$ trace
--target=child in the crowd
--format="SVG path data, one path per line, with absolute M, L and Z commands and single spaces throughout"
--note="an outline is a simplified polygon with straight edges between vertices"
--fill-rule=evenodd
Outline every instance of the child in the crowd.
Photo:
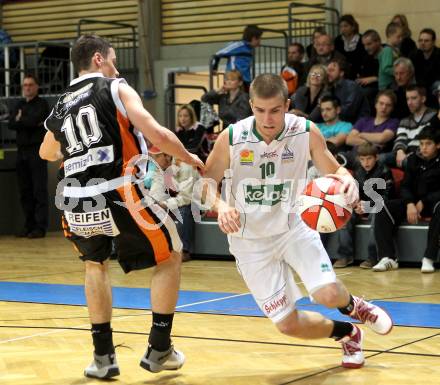
M 394 78 L 394 73 L 393 64 L 396 59 L 400 56 L 399 47 L 403 37 L 403 32 L 402 27 L 395 23 L 389 23 L 386 28 L 386 33 L 387 43 L 383 46 L 378 55 L 379 67 L 378 81 L 379 83 L 379 91 L 390 87 L 393 82 Z
M 393 240 L 395 229 L 405 220 L 412 224 L 416 224 L 423 218 L 430 218 L 427 243 L 423 257 L 421 269 L 422 273 L 434 273 L 434 261 L 436 260 L 439 247 L 440 224 L 440 133 L 435 127 L 425 127 L 417 137 L 419 141 L 419 151 L 408 155 L 405 175 L 400 187 L 401 199 L 395 199 L 385 202 L 385 208 L 375 215 L 374 231 L 377 247 L 378 256 L 381 260 L 373 268 L 374 272 L 398 269 L 397 254 Z
M 352 216 L 346 226 L 338 231 L 338 254 L 340 258 L 336 260 L 333 266 L 336 268 L 343 268 L 354 263 L 354 244 L 353 240 L 355 224 L 362 219 L 370 219 L 374 221 L 374 212 L 382 207 L 383 200 L 387 200 L 392 192 L 393 188 L 393 180 L 391 171 L 384 165 L 378 162 L 378 151 L 377 147 L 370 143 L 364 143 L 358 146 L 357 151 L 358 162 L 354 170 L 354 177 L 359 184 L 360 201 L 354 208 Z M 361 263 L 360 267 L 368 269 L 375 265 L 377 256 L 372 227 L 368 247 L 368 259 Z

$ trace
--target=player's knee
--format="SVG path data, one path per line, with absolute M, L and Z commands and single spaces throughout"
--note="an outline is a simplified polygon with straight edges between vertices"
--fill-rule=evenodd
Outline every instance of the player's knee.
M 99 262 L 89 261 L 85 261 L 85 267 L 86 273 L 102 273 L 107 271 L 108 267 L 108 260 L 101 263 Z
M 314 293 L 313 292 L 313 297 L 316 302 L 330 308 L 334 308 L 338 307 L 341 301 L 341 292 L 336 284 L 330 284 L 321 289 Z
M 293 313 L 292 313 L 287 317 L 281 321 L 275 324 L 278 330 L 283 334 L 290 336 L 295 336 L 299 335 L 299 325 L 297 313 L 295 310 Z

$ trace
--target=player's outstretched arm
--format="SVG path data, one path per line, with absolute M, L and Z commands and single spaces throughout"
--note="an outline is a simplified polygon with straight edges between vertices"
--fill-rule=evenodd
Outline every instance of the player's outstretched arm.
M 44 139 L 40 147 L 39 154 L 42 159 L 50 161 L 56 161 L 62 158 L 61 147 L 60 143 L 56 140 L 52 132 L 47 131 L 45 135 Z
M 136 91 L 128 85 L 124 83 L 119 83 L 119 96 L 127 112 L 128 118 L 137 129 L 139 129 L 148 140 L 164 152 L 177 158 L 188 164 L 198 167 L 200 169 L 204 168 L 203 162 L 195 155 L 188 152 L 175 134 L 168 129 L 160 125 L 143 106 L 140 98 Z
M 204 202 L 210 202 L 211 209 L 218 212 L 218 223 L 221 230 L 227 234 L 239 231 L 240 225 L 240 216 L 237 210 L 229 205 L 221 199 L 220 195 L 217 191 L 217 188 L 208 188 L 209 181 L 214 181 L 215 186 L 218 186 L 230 164 L 229 147 L 229 130 L 227 129 L 220 134 L 216 141 L 213 149 L 209 155 L 207 160 L 202 182 L 203 190 L 202 198 Z
M 312 122 L 310 130 L 310 138 L 309 142 L 311 158 L 318 171 L 323 175 L 334 177 L 342 181 L 341 193 L 342 192 L 346 193 L 346 199 L 348 204 L 354 204 L 359 198 L 359 193 L 357 183 L 347 169 L 339 165 L 337 161 L 328 149 L 324 138 L 319 129 Z

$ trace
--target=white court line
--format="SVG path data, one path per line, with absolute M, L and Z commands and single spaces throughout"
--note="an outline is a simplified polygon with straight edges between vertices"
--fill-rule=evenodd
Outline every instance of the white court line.
M 37 333 L 31 335 L 19 337 L 11 339 L 4 340 L 0 340 L 0 344 L 3 344 L 32 338 L 37 337 L 49 335 L 58 333 L 68 331 L 68 329 L 58 329 L 52 331 Z M 247 292 L 249 293 L 244 293 L 227 296 L 203 301 L 200 301 L 192 303 L 176 306 L 176 309 L 182 309 L 188 307 L 202 304 L 215 302 L 248 295 L 251 293 Z M 116 317 L 111 321 L 113 322 L 139 316 L 139 314 L 135 314 L 137 315 L 133 315 L 122 317 Z M 77 328 L 89 327 L 90 323 L 86 323 L 88 324 L 84 324 L 74 327 Z M 341 273 L 336 276 L 348 275 L 352 272 L 345 273 Z M 149 314 L 152 312 L 150 311 L 143 313 L 145 314 Z M 299 285 L 304 282 L 298 282 Z M 135 310 L 134 308 L 129 310 Z

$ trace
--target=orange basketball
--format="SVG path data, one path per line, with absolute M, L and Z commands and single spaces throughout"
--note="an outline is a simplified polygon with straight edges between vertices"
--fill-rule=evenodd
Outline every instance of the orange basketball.
M 323 233 L 330 233 L 335 231 L 344 226 L 346 222 L 350 219 L 352 211 L 351 207 L 347 205 L 345 197 L 340 191 L 342 184 L 339 180 L 329 177 L 321 177 L 310 182 L 306 187 L 298 199 L 298 206 L 301 217 L 308 226 L 313 229 Z

